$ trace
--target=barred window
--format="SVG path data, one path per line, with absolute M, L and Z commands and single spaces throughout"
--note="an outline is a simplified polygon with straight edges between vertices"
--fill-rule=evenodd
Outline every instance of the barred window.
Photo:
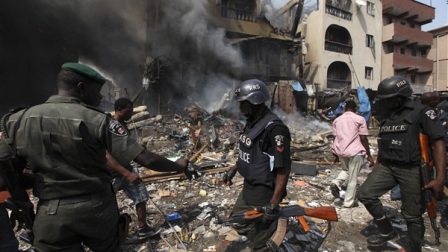
M 368 0 L 367 5 L 367 14 L 372 15 L 370 16 L 375 16 L 375 6 L 373 2 L 369 2 Z
M 365 79 L 372 80 L 373 78 L 373 68 L 371 67 L 365 67 Z
M 366 37 L 366 46 L 370 48 L 374 48 L 374 39 L 373 35 L 371 35 L 367 34 Z

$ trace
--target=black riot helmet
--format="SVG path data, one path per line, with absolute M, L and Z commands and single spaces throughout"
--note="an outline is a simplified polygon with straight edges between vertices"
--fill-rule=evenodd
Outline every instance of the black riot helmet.
M 377 96 L 377 97 L 381 99 L 388 98 L 396 96 L 409 97 L 412 95 L 413 91 L 407 79 L 401 76 L 391 76 L 381 81 L 378 87 Z
M 260 80 L 256 79 L 252 79 L 241 82 L 239 85 L 238 84 L 235 90 L 235 100 L 239 102 L 242 101 L 246 100 L 250 102 L 251 104 L 255 105 L 262 104 L 269 100 L 270 99 L 270 95 L 265 83 Z

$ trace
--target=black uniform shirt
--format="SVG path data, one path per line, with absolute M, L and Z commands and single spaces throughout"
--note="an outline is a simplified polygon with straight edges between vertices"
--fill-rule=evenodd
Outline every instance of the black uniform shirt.
M 271 129 L 266 131 L 261 137 L 264 139 L 261 147 L 264 152 L 274 157 L 273 172 L 275 175 L 281 169 L 290 169 L 291 164 L 290 151 L 290 133 L 288 127 L 281 122 L 275 122 L 275 125 Z M 275 188 L 271 188 L 261 185 L 251 185 L 245 181 L 244 188 L 244 198 L 247 204 L 254 205 L 264 205 L 270 202 Z M 260 119 L 271 111 L 266 107 L 257 119 L 247 122 L 246 127 L 252 127 Z M 284 196 L 286 196 L 286 188 L 285 192 Z
M 429 139 L 436 139 L 444 137 L 446 134 L 442 124 L 440 122 L 437 117 L 437 113 L 435 109 L 426 106 L 423 110 L 424 115 L 419 117 L 419 121 L 421 129 L 424 134 L 428 135 Z M 407 100 L 403 108 L 391 114 L 388 118 L 393 119 L 403 118 L 413 110 L 416 105 L 414 100 Z

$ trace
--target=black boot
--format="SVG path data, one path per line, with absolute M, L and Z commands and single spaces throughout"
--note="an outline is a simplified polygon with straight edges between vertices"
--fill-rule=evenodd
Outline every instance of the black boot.
M 421 252 L 422 250 L 421 242 L 415 241 L 409 241 L 409 249 L 408 247 L 406 251 L 409 252 Z
M 387 241 L 392 239 L 396 237 L 397 233 L 392 229 L 392 226 L 389 220 L 385 217 L 383 218 L 378 220 L 374 220 L 375 224 L 378 226 L 379 232 L 380 233 L 368 237 L 367 242 L 370 246 L 376 247 L 380 247 L 386 245 Z

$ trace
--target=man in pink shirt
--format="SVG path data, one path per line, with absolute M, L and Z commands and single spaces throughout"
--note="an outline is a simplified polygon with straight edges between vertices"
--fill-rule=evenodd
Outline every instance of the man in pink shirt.
M 344 113 L 333 121 L 333 133 L 335 137 L 332 147 L 333 154 L 336 156 L 335 162 L 339 161 L 341 162 L 342 170 L 337 177 L 331 184 L 330 189 L 332 193 L 336 198 L 340 197 L 339 192 L 341 184 L 347 181 L 347 187 L 343 205 L 343 207 L 349 208 L 357 206 L 356 197 L 356 192 L 357 180 L 360 170 L 365 163 L 365 157 L 368 160 L 370 165 L 373 165 L 373 160 L 370 154 L 370 150 L 367 136 L 368 134 L 368 129 L 365 119 L 361 116 L 356 114 L 356 103 L 351 100 L 345 102 Z

